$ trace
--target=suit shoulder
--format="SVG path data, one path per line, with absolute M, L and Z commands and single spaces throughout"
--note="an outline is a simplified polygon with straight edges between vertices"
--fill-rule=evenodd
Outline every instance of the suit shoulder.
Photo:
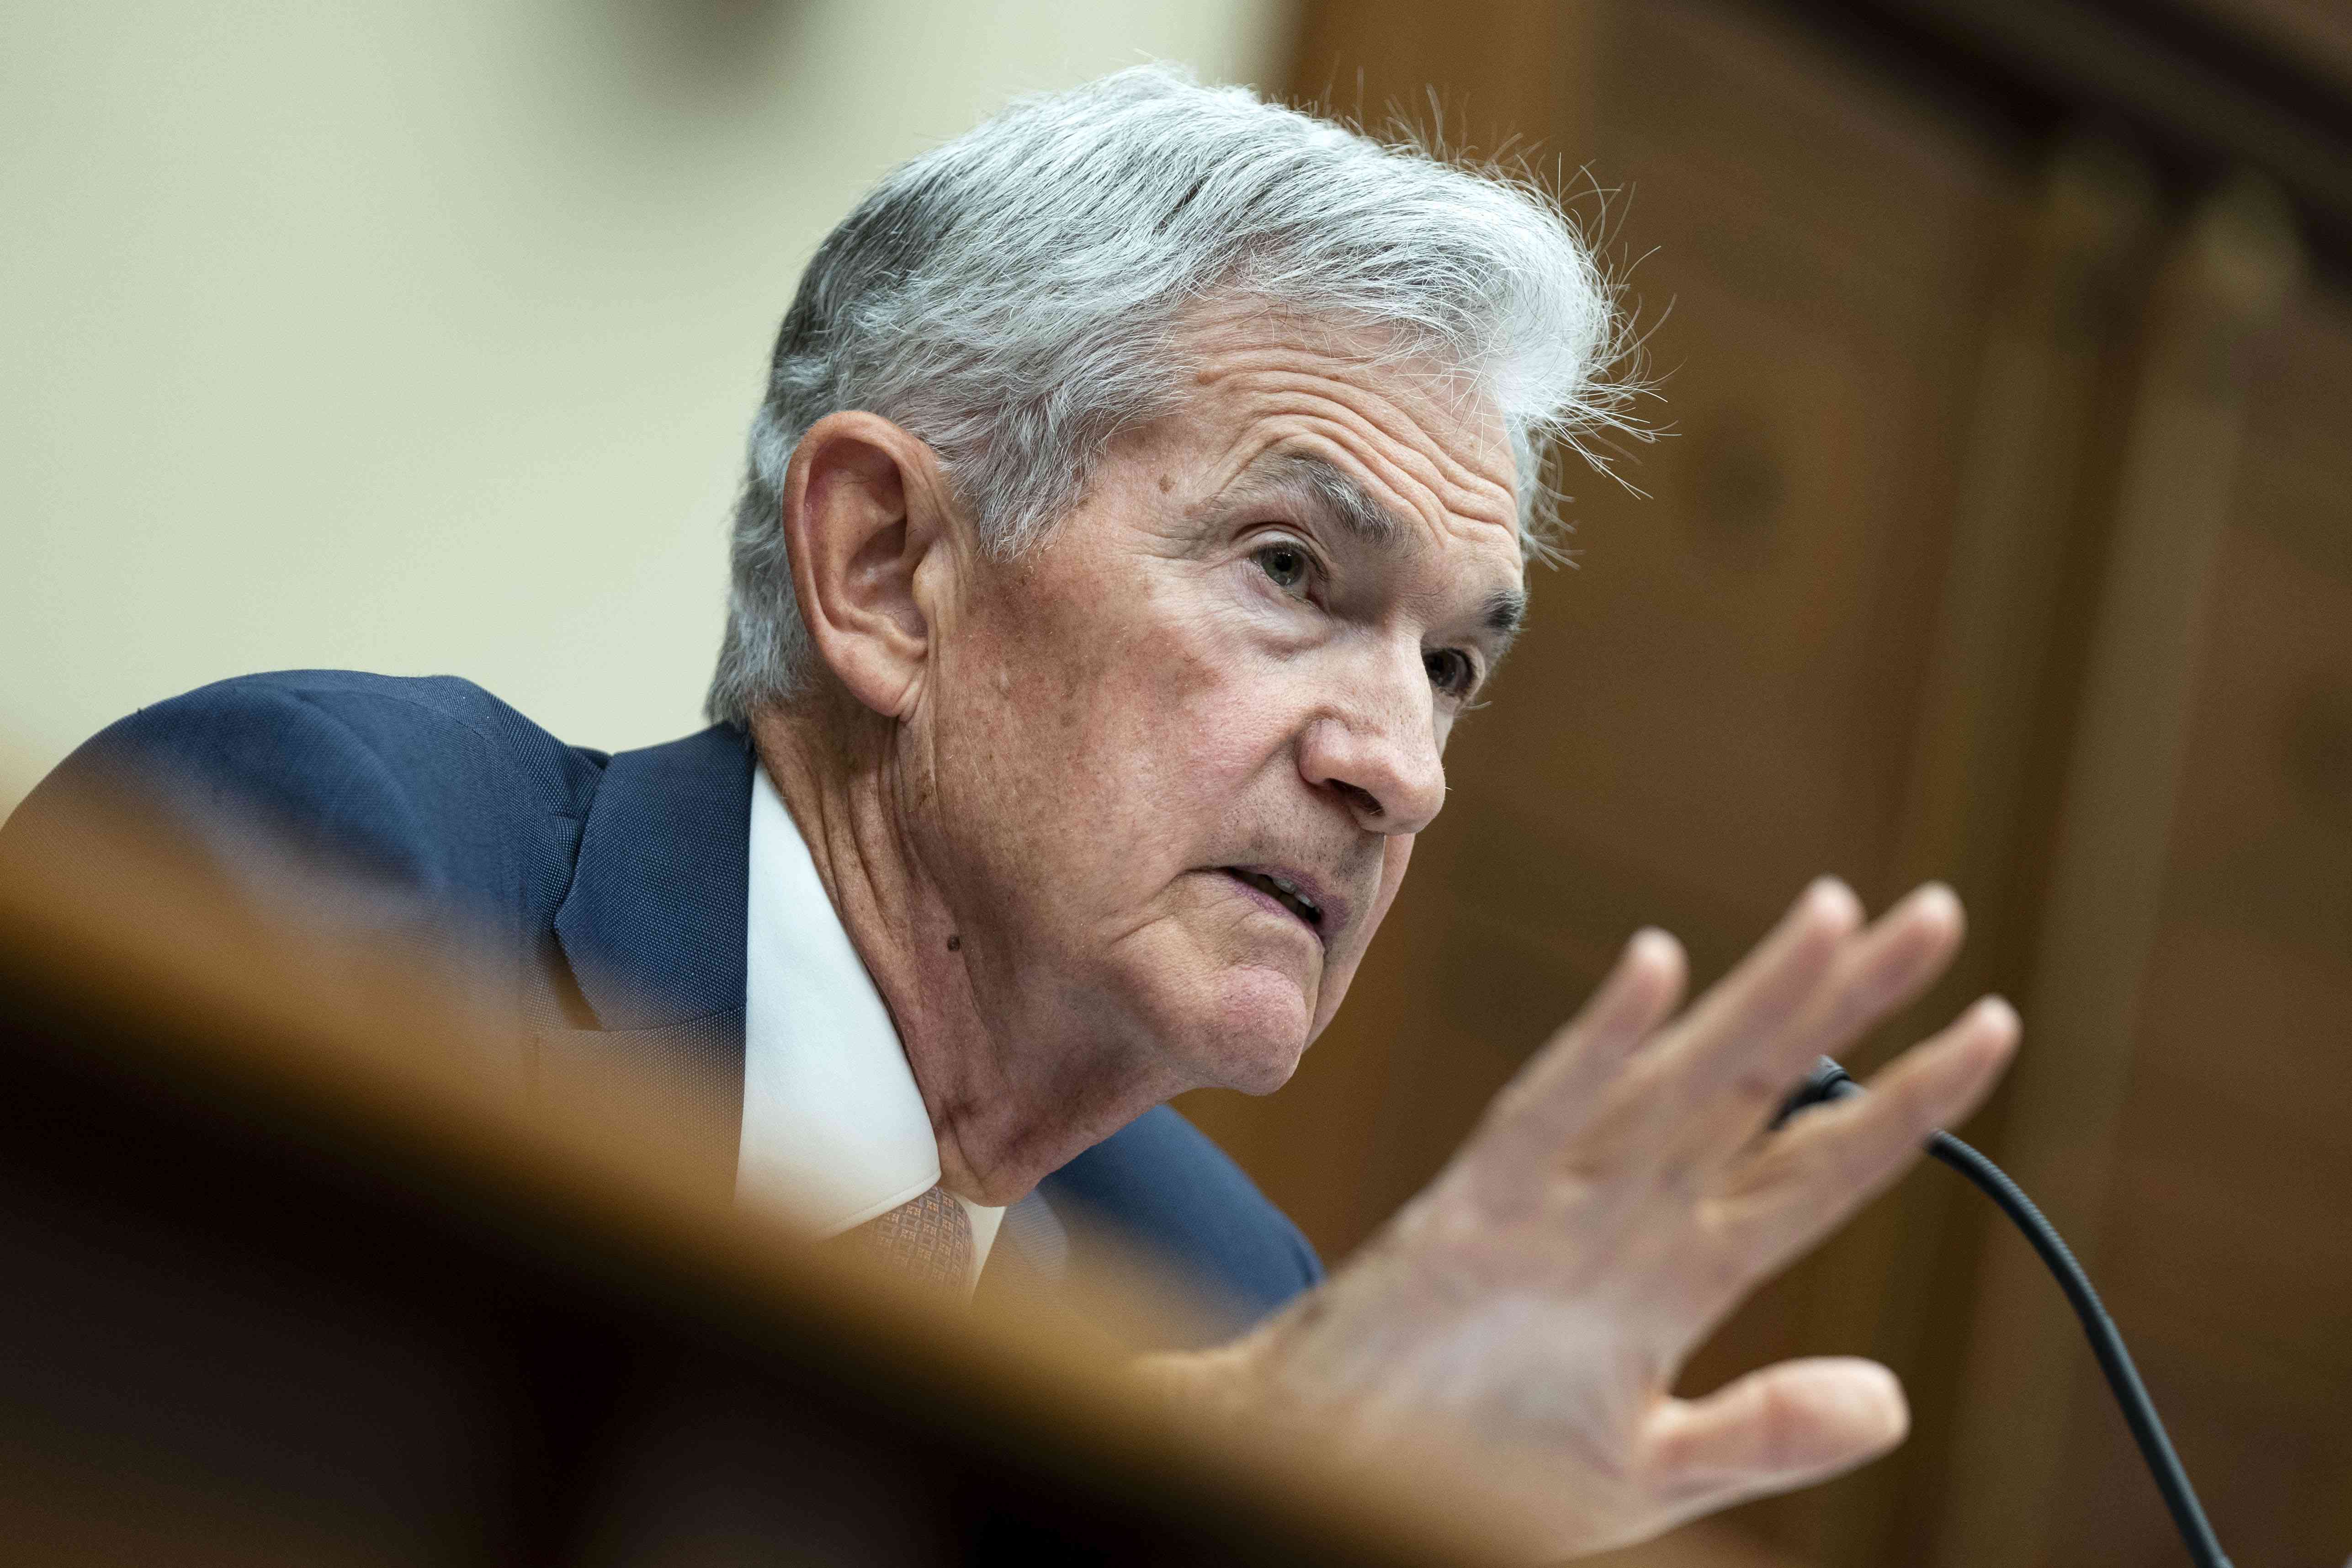
M 553 805 L 572 805 L 592 793 L 607 754 L 567 744 L 470 679 L 451 676 L 396 677 L 346 670 L 289 670 L 251 675 L 220 681 L 142 710 L 131 721 L 159 721 L 167 725 L 235 728 L 255 723 L 286 733 L 331 728 L 413 775 L 461 767 L 509 771 L 516 785 L 538 788 Z
M 497 841 L 530 821 L 584 814 L 606 758 L 565 744 L 477 685 L 451 677 L 401 678 L 337 670 L 298 670 L 239 676 L 143 708 L 88 741 L 30 796 L 18 815 L 37 811 L 44 795 L 91 781 L 153 795 L 199 826 L 248 824 L 397 880 L 431 885 L 456 870 L 457 881 L 476 880 L 447 862 L 452 851 L 472 841 Z
M 453 790 L 478 799 L 504 796 L 555 811 L 583 810 L 607 759 L 604 753 L 569 746 L 478 685 L 457 677 L 394 677 L 344 670 L 289 670 L 239 677 L 209 685 L 141 710 L 90 742 L 100 752 L 244 775 L 252 794 L 266 802 L 288 784 L 333 785 L 336 775 L 358 773 L 398 795 L 426 798 Z
M 1209 1289 L 1232 1310 L 1233 1321 L 1222 1328 L 1237 1331 L 1321 1281 L 1323 1268 L 1309 1242 L 1230 1157 L 1176 1111 L 1163 1105 L 1074 1160 L 1045 1184 L 1052 1203 L 1073 1202 L 1091 1216 L 1160 1256 Z

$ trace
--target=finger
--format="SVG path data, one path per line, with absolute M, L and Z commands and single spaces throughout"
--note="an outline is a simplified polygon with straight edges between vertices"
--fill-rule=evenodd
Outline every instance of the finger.
M 1930 1131 L 1962 1120 L 1981 1101 L 2014 1054 L 2021 1028 L 2016 1013 L 2001 998 L 1986 996 L 1936 1037 L 1905 1053 L 1871 1080 L 1868 1092 L 1811 1110 L 1749 1152 L 1715 1204 L 1717 1224 L 1742 1258 L 1750 1279 L 1770 1272 L 1806 1248 L 1894 1180 L 1920 1155 Z
M 1818 1056 L 1841 1054 L 1873 1026 L 1917 998 L 1950 965 L 1965 931 L 1965 914 L 1956 894 L 1939 883 L 1928 883 L 1916 889 L 1874 924 L 1844 943 L 1823 982 L 1780 1037 L 1758 1049 L 1748 1068 L 1731 1079 L 1713 1102 L 1686 1117 L 1676 1133 L 1682 1147 L 1710 1165 L 1735 1158 L 1776 1114 L 1794 1082 Z
M 1832 966 L 1839 948 L 1861 921 L 1861 906 L 1850 889 L 1832 877 L 1811 883 L 1772 931 L 1734 970 L 1703 996 L 1650 1050 L 1641 1053 L 1615 1092 L 1623 1137 L 1655 1158 L 1666 1158 L 1677 1142 L 1667 1130 L 1680 1128 L 1728 1081 L 1737 1079 L 1802 1009 Z
M 1662 1495 L 1672 1500 L 1678 1517 L 1710 1510 L 1741 1500 L 1806 1485 L 1861 1464 L 1896 1446 L 1907 1431 L 1907 1406 L 1894 1373 L 1877 1363 L 1854 1358 L 1825 1357 L 1787 1362 L 1759 1370 L 1697 1401 L 1666 1399 L 1653 1410 L 1638 1440 L 1644 1468 Z
M 1682 946 L 1669 932 L 1644 927 L 1630 939 L 1611 972 L 1574 1019 L 1559 1030 L 1497 1097 L 1474 1145 L 1489 1147 L 1496 1159 L 1547 1163 L 1598 1107 L 1602 1086 L 1679 1004 L 1687 977 L 1687 962 Z

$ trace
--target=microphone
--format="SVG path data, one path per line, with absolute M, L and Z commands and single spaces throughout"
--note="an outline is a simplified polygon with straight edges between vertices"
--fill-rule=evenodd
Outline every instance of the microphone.
M 2198 1568 L 2231 1568 L 2117 1329 L 2075 1258 L 2040 1210 L 2002 1170 L 1972 1146 L 1938 1129 L 1927 1139 L 1927 1152 L 1954 1169 L 1984 1193 L 2015 1223 L 2056 1279 L 2081 1323 L 2125 1418 L 2189 1552 Z M 1776 1128 L 1809 1107 L 1864 1093 L 1863 1087 L 1832 1058 L 1822 1057 L 1784 1102 L 1770 1125 Z

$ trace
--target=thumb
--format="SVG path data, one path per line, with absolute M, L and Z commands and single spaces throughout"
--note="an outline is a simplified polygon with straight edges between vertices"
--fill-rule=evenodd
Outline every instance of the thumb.
M 1741 1498 L 1790 1489 L 1849 1469 L 1894 1447 L 1907 1432 L 1907 1407 L 1898 1382 L 1884 1365 L 1854 1357 L 1824 1357 L 1785 1362 L 1751 1373 L 1699 1400 L 1666 1399 L 1653 1409 L 1640 1439 L 1646 1468 L 1663 1491 L 1716 1509 Z

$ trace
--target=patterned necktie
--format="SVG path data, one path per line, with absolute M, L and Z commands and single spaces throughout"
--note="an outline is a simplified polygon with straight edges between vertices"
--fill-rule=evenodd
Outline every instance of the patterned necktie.
M 960 1201 L 936 1185 L 914 1200 L 844 1233 L 837 1241 L 890 1269 L 911 1278 L 925 1286 L 943 1289 L 961 1299 L 971 1287 L 975 1246 L 970 1215 Z

